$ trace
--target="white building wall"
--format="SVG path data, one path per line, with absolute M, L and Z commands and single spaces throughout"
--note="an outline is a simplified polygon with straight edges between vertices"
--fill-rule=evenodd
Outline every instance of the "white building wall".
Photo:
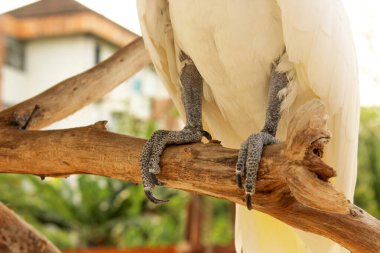
M 38 94 L 49 88 L 53 85 L 72 76 L 91 68 L 95 65 L 95 49 L 96 45 L 100 45 L 100 60 L 104 60 L 114 53 L 117 48 L 92 36 L 78 35 L 78 36 L 47 38 L 35 40 L 26 43 L 25 54 L 25 72 L 23 73 L 10 67 L 5 67 L 4 72 L 4 101 L 8 104 L 15 104 Z M 112 120 L 111 115 L 113 111 L 120 111 L 126 109 L 126 103 L 128 103 L 130 112 L 141 118 L 147 118 L 150 113 L 150 104 L 149 99 L 153 97 L 158 98 L 167 98 L 168 94 L 157 77 L 151 69 L 147 68 L 138 73 L 128 81 L 113 90 L 98 102 L 84 108 L 72 115 L 48 127 L 48 129 L 65 128 L 74 127 L 92 124 L 100 120 Z
M 26 86 L 29 94 L 34 95 L 43 91 L 55 84 L 71 76 L 84 71 L 94 65 L 94 39 L 88 36 L 71 36 L 69 37 L 60 37 L 34 40 L 26 44 L 26 53 L 25 57 L 26 61 L 25 67 L 27 74 L 27 78 L 28 82 Z
M 25 72 L 19 70 L 8 66 L 4 64 L 3 71 L 3 84 L 2 89 L 3 87 L 2 94 L 3 98 L 2 99 L 6 106 L 7 105 L 12 105 L 22 101 L 29 96 L 27 90 L 26 91 L 25 86 L 27 83 L 27 77 L 25 73 Z

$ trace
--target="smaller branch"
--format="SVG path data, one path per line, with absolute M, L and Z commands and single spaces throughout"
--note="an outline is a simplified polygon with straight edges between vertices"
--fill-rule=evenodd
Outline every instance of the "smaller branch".
M 334 170 L 322 161 L 323 147 L 331 136 L 326 127 L 326 114 L 324 106 L 318 100 L 313 100 L 300 109 L 289 125 L 288 137 L 285 142 L 265 147 L 260 164 L 255 196 L 253 196 L 254 208 L 270 215 L 294 227 L 330 238 L 353 252 L 380 252 L 380 222 L 359 208 L 349 203 L 342 193 L 338 192 L 327 180 L 335 174 Z M 13 128 L 0 129 L 0 173 L 23 173 L 41 176 L 66 176 L 79 173 L 101 175 L 137 183 L 141 182 L 139 159 L 145 140 L 106 132 L 105 121 L 91 126 L 64 130 L 44 131 L 24 131 Z M 172 146 L 166 149 L 161 159 L 161 173 L 157 176 L 169 187 L 225 199 L 244 205 L 244 192 L 235 185 L 235 166 L 239 150 L 223 148 L 220 144 L 215 143 Z
M 49 241 L 35 230 L 28 224 L 20 218 L 12 211 L 5 206 L 4 204 L 0 203 L 0 252 L 5 253 L 59 253 L 60 251 Z
M 150 62 L 150 57 L 145 49 L 142 38 L 140 37 L 117 52 L 109 58 L 92 68 L 82 73 L 65 80 L 42 93 L 30 99 L 5 110 L 0 113 L 0 127 L 16 127 L 21 128 L 27 125 L 28 129 L 40 129 L 68 116 L 76 111 L 89 104 L 96 101 L 140 70 Z M 37 105 L 39 108 L 34 114 L 31 121 L 31 115 Z

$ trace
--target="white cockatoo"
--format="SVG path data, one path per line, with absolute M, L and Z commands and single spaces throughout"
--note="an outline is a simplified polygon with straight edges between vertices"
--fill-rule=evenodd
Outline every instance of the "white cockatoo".
M 237 253 L 264 252 L 307 252 L 320 253 L 347 252 L 342 247 L 323 237 L 297 230 L 263 213 L 248 210 L 254 189 L 257 168 L 263 146 L 276 142 L 274 135 L 280 141 L 285 138 L 289 121 L 299 107 L 311 99 L 321 99 L 328 109 L 330 129 L 333 137 L 325 153 L 325 161 L 337 170 L 336 187 L 352 200 L 356 178 L 359 113 L 359 94 L 356 59 L 352 35 L 347 17 L 341 0 L 136 0 L 143 37 L 157 71 L 181 114 L 186 120 L 185 129 L 176 132 L 160 130 L 155 133 L 145 146 L 141 160 L 144 189 L 148 197 L 156 203 L 164 202 L 152 196 L 152 188 L 160 183 L 155 176 L 159 171 L 159 157 L 167 144 L 178 144 L 198 141 L 204 136 L 210 138 L 203 126 L 227 148 L 241 148 L 236 173 L 238 186 L 245 186 L 247 207 L 237 205 L 236 216 L 235 241 Z M 247 179 L 242 183 L 242 175 Z

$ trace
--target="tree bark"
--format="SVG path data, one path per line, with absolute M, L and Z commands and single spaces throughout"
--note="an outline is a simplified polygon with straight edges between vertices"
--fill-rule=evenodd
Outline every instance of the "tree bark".
M 39 131 L 24 129 L 38 129 L 62 118 L 102 96 L 113 87 L 148 62 L 141 38 L 102 64 L 89 71 L 65 81 L 45 92 L 31 99 L 0 113 L 0 173 L 15 173 L 32 174 L 40 176 L 65 176 L 82 173 L 105 176 L 140 183 L 139 158 L 145 140 L 107 132 L 103 121 L 90 126 L 63 130 Z M 359 208 L 347 201 L 343 194 L 336 191 L 327 180 L 335 175 L 335 171 L 322 161 L 323 147 L 331 136 L 326 128 L 326 113 L 322 104 L 315 100 L 302 107 L 290 124 L 287 139 L 284 143 L 269 146 L 265 148 L 259 170 L 256 191 L 253 200 L 255 209 L 266 213 L 294 227 L 328 237 L 354 252 L 380 252 L 380 222 Z M 170 187 L 224 199 L 244 205 L 244 192 L 235 185 L 235 166 L 238 150 L 223 148 L 219 143 L 214 143 L 185 145 L 169 147 L 162 156 L 161 165 L 162 171 L 158 177 Z M 123 64 L 128 58 L 133 65 L 136 60 L 139 66 L 128 70 Z
M 380 252 L 380 222 L 356 206 L 348 203 L 343 194 L 336 191 L 327 180 L 334 175 L 334 170 L 322 162 L 320 157 L 323 152 L 323 147 L 330 136 L 326 128 L 324 107 L 317 101 L 312 101 L 300 110 L 289 126 L 290 131 L 286 142 L 266 147 L 261 161 L 253 207 L 297 228 L 322 235 L 335 241 L 354 252 Z M 5 128 L 0 131 L 0 153 L 3 158 L 0 162 L 0 173 L 25 173 L 43 176 L 65 176 L 81 173 L 106 176 L 136 183 L 140 183 L 139 157 L 145 140 L 112 133 L 106 131 L 104 121 L 90 126 L 64 130 L 42 131 L 28 131 Z M 169 187 L 225 199 L 244 205 L 244 194 L 235 184 L 234 168 L 239 150 L 223 148 L 219 143 L 208 143 L 176 146 L 170 147 L 164 152 L 161 162 L 162 171 L 159 177 Z
M 31 252 L 48 253 L 59 253 L 60 251 L 52 244 L 45 238 L 36 231 L 29 225 L 22 220 L 13 212 L 4 205 L 0 203 L 0 253 L 27 253 Z

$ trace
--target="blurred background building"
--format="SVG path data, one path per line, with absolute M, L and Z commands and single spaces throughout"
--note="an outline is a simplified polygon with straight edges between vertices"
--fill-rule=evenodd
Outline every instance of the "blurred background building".
M 139 36 L 132 32 L 77 2 L 72 0 L 45 0 L 36 2 L 1 15 L 0 20 L 1 31 L 0 36 L 0 65 L 2 70 L 0 75 L 1 99 L 2 106 L 6 107 L 22 101 L 47 89 L 58 82 L 88 69 L 110 56 L 118 49 L 134 40 Z M 97 103 L 89 106 L 72 116 L 52 126 L 56 128 L 69 127 L 90 124 L 102 119 L 111 119 L 117 111 L 125 111 L 126 103 L 128 103 L 130 113 L 141 119 L 147 119 L 151 116 L 161 120 L 164 128 L 166 118 L 158 117 L 157 113 L 161 113 L 171 106 L 168 95 L 160 81 L 154 73 L 153 68 L 147 67 L 132 78 L 117 88 Z M 176 123 L 168 119 L 172 127 L 176 127 Z M 111 128 L 115 127 L 111 121 Z
M 232 252 L 234 206 L 222 200 L 196 196 L 174 190 L 158 189 L 158 195 L 171 201 L 167 205 L 155 206 L 146 200 L 141 186 L 107 178 L 91 176 L 72 176 L 67 179 L 47 179 L 43 181 L 33 176 L 9 175 L 0 175 L 0 200 L 18 213 L 60 248 L 74 252 L 81 248 L 123 248 L 127 252 L 219 252 Z M 92 67 L 135 39 L 139 34 L 134 0 L 121 1 L 117 0 L 0 0 L 0 41 L 0 106 L 4 108 L 14 105 L 47 89 L 57 83 Z M 380 218 L 380 110 L 380 71 L 380 19 L 377 2 L 369 0 L 343 0 L 352 23 L 359 60 L 362 105 L 361 116 L 358 174 L 355 202 L 375 217 Z M 182 126 L 177 113 L 152 66 L 148 66 L 98 101 L 48 128 L 65 128 L 88 125 L 100 120 L 109 120 L 108 128 L 112 131 L 147 138 L 158 128 L 177 130 Z M 5 6 L 14 6 L 21 3 L 25 5 L 4 13 Z M 118 24 L 115 20 L 124 24 L 128 21 L 133 32 Z M 107 18 L 99 13 L 108 13 Z M 107 252 L 103 250 L 86 252 Z

